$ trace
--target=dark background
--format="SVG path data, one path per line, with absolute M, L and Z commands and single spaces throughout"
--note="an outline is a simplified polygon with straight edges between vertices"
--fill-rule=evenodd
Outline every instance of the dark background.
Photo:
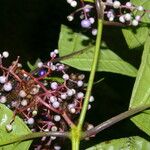
M 82 29 L 78 25 L 78 19 L 72 23 L 67 22 L 66 16 L 72 12 L 72 8 L 63 0 L 12 0 L 1 0 L 0 3 L 0 52 L 7 50 L 11 55 L 8 61 L 8 63 L 15 59 L 19 55 L 23 64 L 25 68 L 27 68 L 26 64 L 27 60 L 34 64 L 37 58 L 41 58 L 44 61 L 49 58 L 49 52 L 57 47 L 58 40 L 60 28 L 60 24 L 66 24 L 74 28 Z M 92 108 L 89 112 L 86 119 L 89 122 L 95 125 L 103 121 L 128 109 L 128 106 L 134 82 L 134 78 L 129 77 L 115 74 L 107 73 L 96 73 L 96 81 L 103 77 L 106 79 L 99 84 L 93 86 L 93 94 L 96 100 L 93 104 Z M 135 66 L 138 67 L 140 62 L 141 55 L 141 51 L 142 47 L 134 51 L 130 51 L 127 46 L 124 39 L 120 28 L 112 27 L 104 27 L 103 39 L 105 40 L 109 47 L 110 47 L 124 59 L 127 60 Z M 123 121 L 102 132 L 95 138 L 90 141 L 86 142 L 82 142 L 82 149 L 84 149 L 92 144 L 107 140 L 129 136 L 136 135 L 145 136 L 148 140 L 148 137 L 141 131 L 128 119 Z M 88 76 L 90 74 L 84 73 Z

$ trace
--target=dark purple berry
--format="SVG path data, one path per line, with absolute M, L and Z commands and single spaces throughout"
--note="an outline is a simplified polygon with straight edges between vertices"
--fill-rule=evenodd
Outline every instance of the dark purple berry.
M 40 70 L 38 74 L 40 76 L 42 76 L 46 74 L 46 71 L 44 70 Z

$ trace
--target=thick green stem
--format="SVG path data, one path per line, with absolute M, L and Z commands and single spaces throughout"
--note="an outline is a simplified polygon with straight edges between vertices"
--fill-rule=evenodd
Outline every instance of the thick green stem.
M 95 51 L 94 54 L 93 61 L 90 74 L 89 80 L 86 93 L 85 98 L 82 109 L 81 114 L 79 119 L 78 128 L 80 128 L 81 130 L 85 117 L 88 106 L 89 100 L 90 97 L 93 84 L 96 70 L 98 59 L 100 52 L 100 48 L 101 40 L 102 32 L 103 24 L 102 20 L 99 19 L 98 22 L 98 31 L 96 41 Z
M 98 30 L 97 34 L 96 43 L 94 54 L 93 61 L 90 74 L 89 80 L 86 93 L 82 109 L 81 113 L 77 127 L 73 127 L 71 130 L 72 149 L 73 150 L 79 150 L 80 141 L 82 134 L 82 128 L 86 113 L 88 106 L 89 100 L 91 93 L 92 88 L 94 81 L 95 74 L 98 60 L 100 51 L 101 39 L 102 34 L 103 22 L 101 19 L 98 19 Z

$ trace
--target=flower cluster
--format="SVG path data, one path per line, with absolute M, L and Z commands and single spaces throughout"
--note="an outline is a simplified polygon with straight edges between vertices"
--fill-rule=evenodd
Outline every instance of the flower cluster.
M 131 3 L 132 2 L 127 2 L 125 3 L 118 0 L 102 0 L 102 4 L 104 7 L 104 20 L 109 24 L 108 22 L 113 22 L 115 26 L 115 23 L 119 23 L 120 25 L 133 26 L 138 26 L 142 19 L 142 17 L 146 14 L 144 13 L 149 13 L 149 10 L 145 10 L 143 6 L 137 6 Z M 74 18 L 74 14 L 80 11 L 81 13 L 80 17 L 81 19 L 81 27 L 87 29 L 91 29 L 93 35 L 95 35 L 97 34 L 97 30 L 96 29 L 93 25 L 95 21 L 95 14 L 94 16 L 92 10 L 95 10 L 95 4 L 89 3 L 91 4 L 85 4 L 83 0 L 79 0 L 81 1 L 81 8 L 77 9 L 76 11 L 72 13 L 67 17 L 69 21 L 72 21 Z
M 54 63 L 54 61 L 58 53 L 57 49 L 50 53 L 50 59 L 47 63 L 39 62 L 37 65 L 38 69 L 32 72 L 28 72 L 24 70 L 19 62 L 19 56 L 8 68 L 3 66 L 3 60 L 9 56 L 9 53 L 5 51 L 0 56 L 0 103 L 4 104 L 10 108 L 14 112 L 14 116 L 8 125 L 6 125 L 6 130 L 10 133 L 13 128 L 13 122 L 16 115 L 19 115 L 29 127 L 33 132 L 38 131 L 40 132 L 45 131 L 67 131 L 71 125 L 73 125 L 75 121 L 82 108 L 85 90 L 84 81 L 85 76 L 82 74 L 66 73 L 70 71 L 68 71 L 68 67 L 58 62 Z M 40 140 L 40 144 L 36 146 L 39 149 L 43 148 L 44 145 L 48 146 L 48 149 L 55 149 L 59 150 L 61 147 L 58 140 L 55 141 L 56 137 L 44 137 Z M 92 95 L 88 103 L 95 101 Z M 91 108 L 91 104 L 89 104 L 89 109 Z

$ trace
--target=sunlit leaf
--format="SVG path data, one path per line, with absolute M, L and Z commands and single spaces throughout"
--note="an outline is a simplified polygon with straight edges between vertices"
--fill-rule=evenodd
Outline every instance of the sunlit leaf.
M 130 27 L 126 29 L 122 29 L 123 33 L 125 37 L 125 39 L 129 47 L 129 48 L 133 49 L 132 48 L 138 47 L 142 45 L 143 45 L 146 40 L 148 36 L 149 29 L 148 27 L 150 22 L 149 13 L 145 13 L 145 14 L 142 18 L 142 23 L 137 27 Z M 150 10 L 150 1 L 148 0 L 131 0 L 132 3 L 137 6 L 143 6 L 145 9 Z
M 22 135 L 24 135 L 30 133 L 31 133 L 31 132 L 24 122 L 18 117 L 16 117 L 14 122 L 12 123 L 13 127 L 13 130 L 11 132 L 7 132 L 6 128 L 5 128 L 7 124 L 9 124 L 12 119 L 13 115 L 12 111 L 5 106 L 6 105 L 0 104 L 0 145 L 4 144 L 6 141 L 10 141 L 16 138 L 18 138 Z M 0 150 L 28 150 L 32 142 L 31 139 L 30 141 L 26 141 L 19 143 L 12 144 L 4 146 L 0 146 Z
M 149 150 L 150 148 L 150 142 L 149 142 L 146 140 L 140 137 L 136 136 L 132 137 L 124 138 L 112 140 L 104 142 L 101 143 L 87 149 L 85 150 Z
M 133 91 L 130 103 L 130 108 L 131 108 L 147 104 L 150 104 L 150 38 L 149 36 L 145 44 L 144 49 L 143 55 L 142 57 L 142 61 L 138 72 Z M 150 135 L 150 110 L 148 110 L 141 113 L 132 118 L 132 121 L 141 129 L 149 135 Z
M 78 69 L 86 71 L 90 71 L 91 70 L 91 66 L 93 59 L 94 50 L 94 46 L 92 43 L 91 39 L 90 39 L 86 36 L 79 33 L 74 32 L 66 26 L 62 25 L 61 30 L 60 38 L 59 39 L 59 43 L 60 57 L 65 55 L 70 54 L 78 50 L 83 49 L 89 46 L 89 45 L 93 45 L 93 47 L 88 48 L 81 54 L 75 55 L 71 57 L 69 57 L 61 61 L 61 62 Z M 100 57 L 98 62 L 97 71 L 103 71 L 117 73 L 130 76 L 135 77 L 137 72 L 136 68 L 135 68 L 130 64 L 126 62 L 122 59 L 116 54 L 113 51 L 109 50 L 105 44 L 104 42 L 101 46 L 101 52 Z

